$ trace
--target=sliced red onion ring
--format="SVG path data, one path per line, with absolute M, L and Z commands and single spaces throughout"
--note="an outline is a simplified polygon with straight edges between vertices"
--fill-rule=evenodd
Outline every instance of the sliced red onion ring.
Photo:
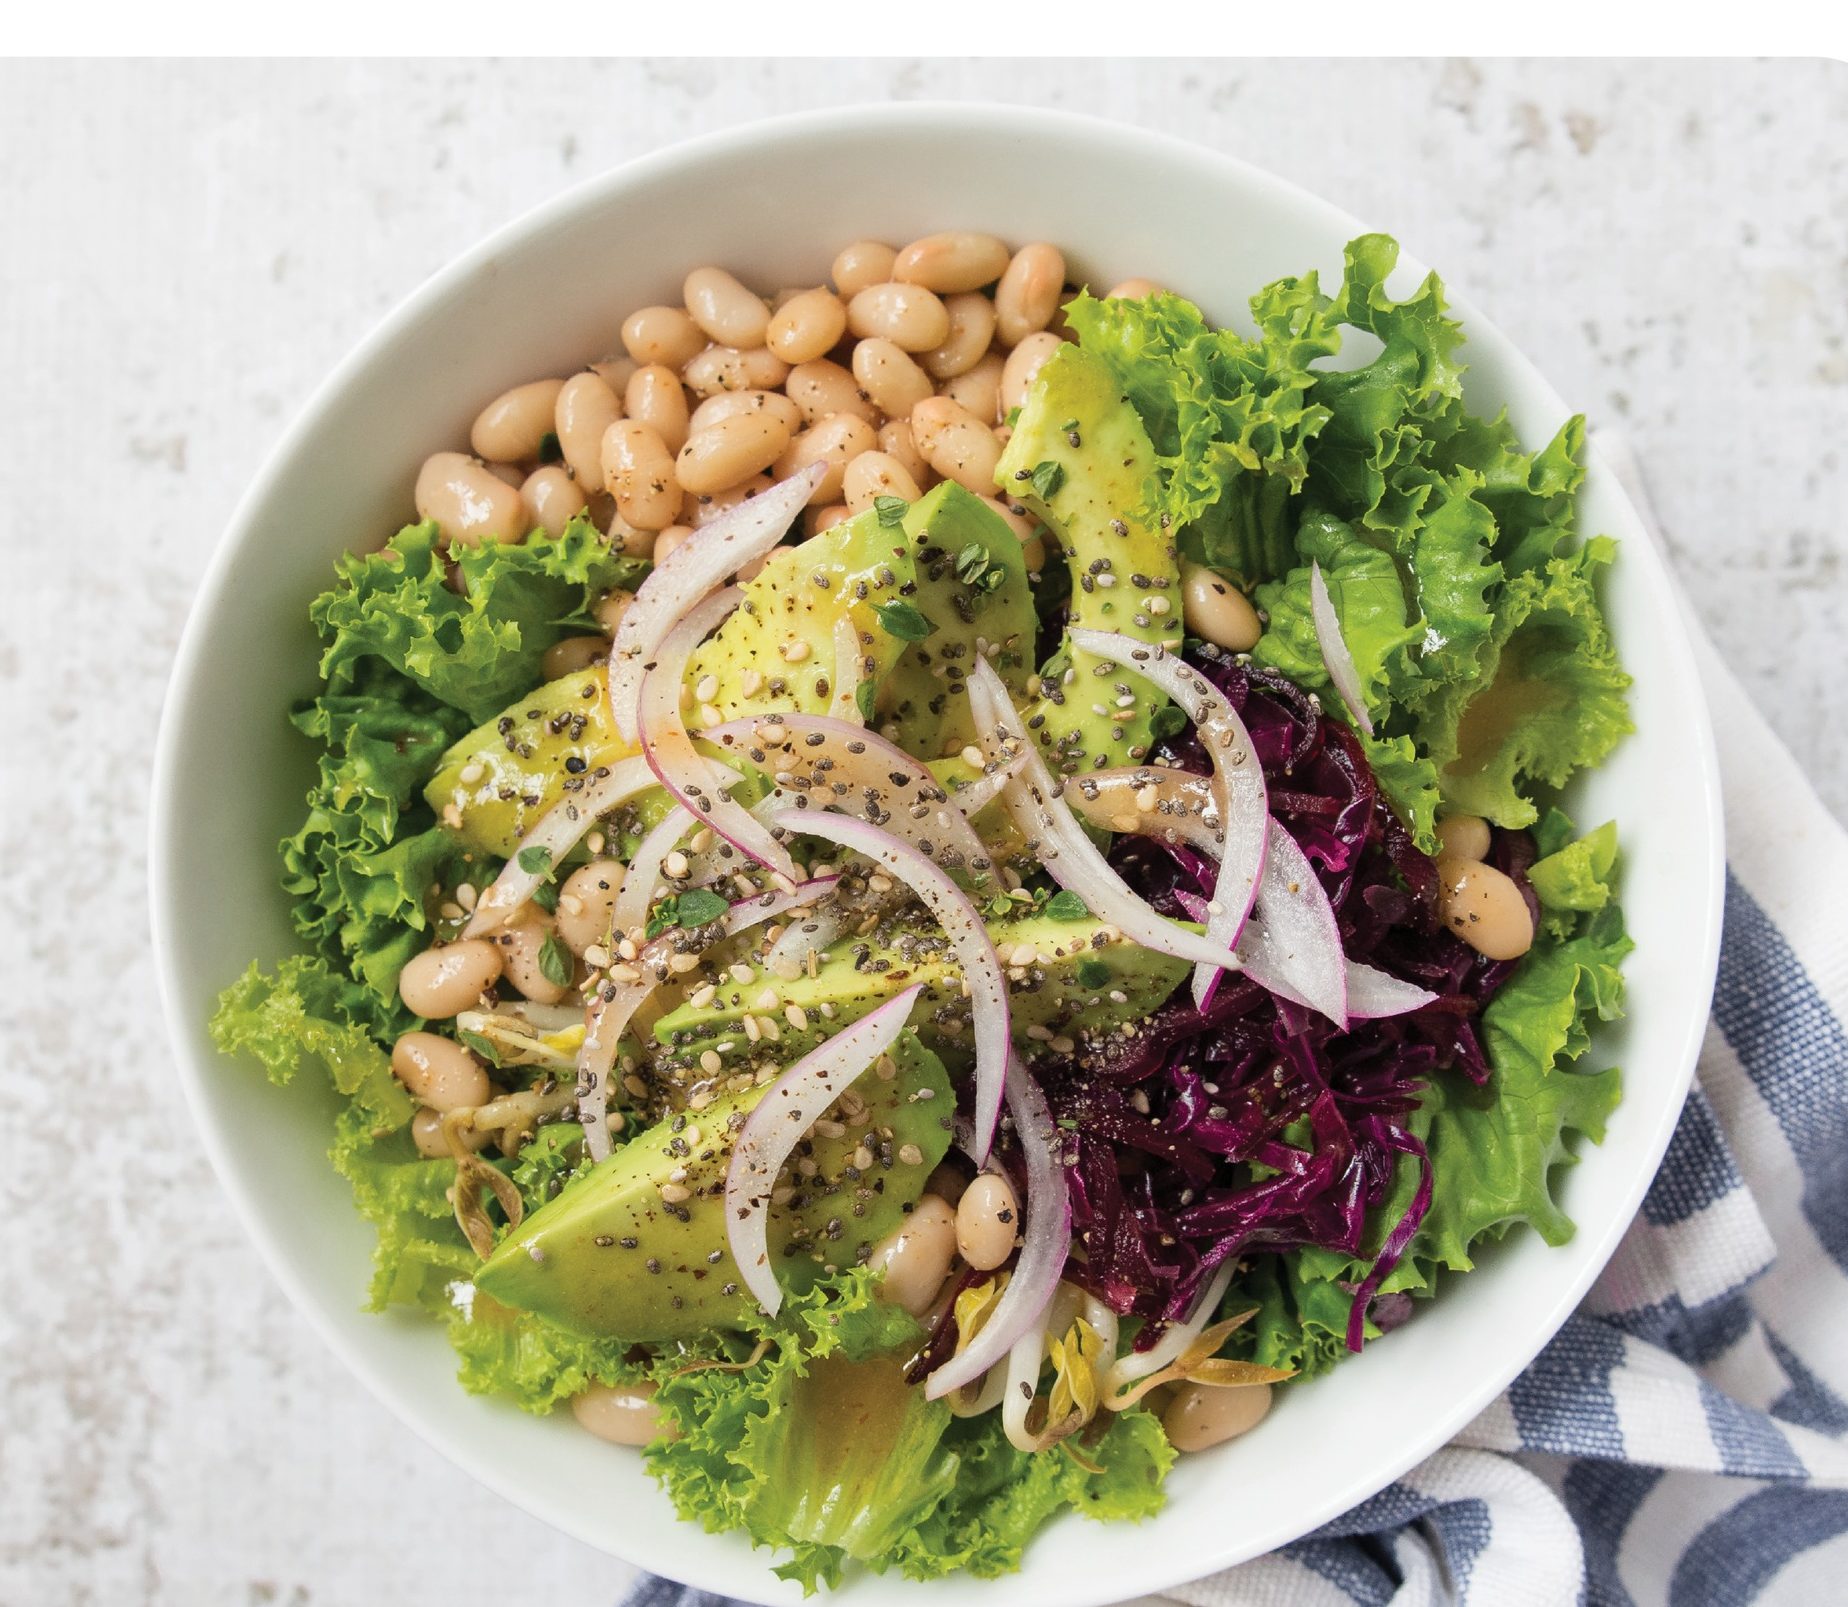
M 771 775 L 777 789 L 754 813 L 762 820 L 784 808 L 835 811 L 869 821 L 912 845 L 939 868 L 966 875 L 978 887 L 989 879 L 993 868 L 988 848 L 927 767 L 890 741 L 862 727 L 826 716 L 789 713 L 729 722 L 702 733 L 703 738 L 732 757 L 744 760 Z
M 895 1042 L 923 988 L 918 983 L 860 1019 L 790 1066 L 763 1094 L 738 1135 L 726 1177 L 724 1204 L 728 1244 L 743 1281 L 765 1312 L 774 1317 L 782 1302 L 782 1292 L 769 1258 L 768 1220 L 772 1191 L 786 1161 L 820 1116 Z
M 1204 1329 L 1218 1308 L 1236 1270 L 1237 1258 L 1232 1257 L 1222 1264 L 1209 1281 L 1191 1315 L 1184 1321 L 1169 1324 L 1155 1344 L 1145 1352 L 1131 1351 L 1116 1358 L 1102 1378 L 1103 1405 L 1116 1409 L 1116 1398 L 1127 1385 L 1161 1370 L 1177 1359 Z
M 587 1150 L 595 1162 L 605 1160 L 611 1151 L 607 1121 L 609 1086 L 620 1039 L 641 1003 L 672 974 L 667 964 L 674 951 L 674 934 L 665 934 L 646 947 L 635 962 L 642 975 L 639 981 L 626 984 L 606 983 L 597 989 L 585 1017 L 586 1034 L 576 1058 L 576 1097 Z M 765 894 L 733 903 L 720 922 L 724 936 L 733 936 L 793 908 L 809 905 L 832 893 L 839 878 L 828 877 L 809 880 L 793 890 Z
M 997 953 L 976 907 L 948 876 L 916 848 L 891 833 L 854 818 L 823 811 L 790 809 L 772 815 L 772 824 L 787 832 L 823 838 L 878 862 L 917 893 L 937 919 L 953 949 L 971 999 L 975 1059 L 972 1133 L 964 1146 L 978 1165 L 986 1163 L 999 1117 L 1010 1049 L 1011 1015 L 1005 978 Z
M 638 755 L 590 773 L 575 790 L 567 790 L 525 836 L 492 885 L 480 897 L 463 935 L 471 938 L 495 928 L 519 910 L 604 813 L 659 784 L 644 759 Z M 526 870 L 523 861 L 540 867 Z
M 668 633 L 642 679 L 638 702 L 642 755 L 658 779 L 690 813 L 747 856 L 767 865 L 794 883 L 801 875 L 790 855 L 750 813 L 715 786 L 714 765 L 696 750 L 681 713 L 686 665 L 696 647 L 743 599 L 741 590 L 727 587 L 696 604 Z
M 618 938 L 645 924 L 648 911 L 662 878 L 662 866 L 667 856 L 694 824 L 692 814 L 682 805 L 676 804 L 642 839 L 631 857 L 612 908 L 611 925 Z
M 1239 954 L 1248 977 L 1275 994 L 1318 1011 L 1345 1028 L 1347 1017 L 1346 961 L 1333 908 L 1306 856 L 1289 832 L 1274 820 L 1270 824 L 1266 859 L 1257 894 L 1255 913 L 1240 941 Z
M 1224 694 L 1172 652 L 1116 634 L 1075 627 L 1069 632 L 1074 644 L 1100 658 L 1112 660 L 1144 678 L 1166 693 L 1196 725 L 1199 738 L 1212 761 L 1222 802 L 1222 829 L 1225 836 L 1205 936 L 1213 944 L 1235 945 L 1251 909 L 1265 858 L 1268 815 L 1268 791 L 1260 762 L 1243 721 Z M 1196 1007 L 1205 1009 L 1223 971 L 1204 962 L 1196 967 L 1191 990 Z
M 810 956 L 824 951 L 843 931 L 844 925 L 838 911 L 819 912 L 807 919 L 791 922 L 765 955 L 762 966 L 772 975 L 784 980 L 791 980 L 804 973 Z
M 832 713 L 845 722 L 860 726 L 867 724 L 859 706 L 859 691 L 864 679 L 863 668 L 865 660 L 861 647 L 858 630 L 850 614 L 844 612 L 835 622 L 832 639 L 835 659 L 834 694 L 830 707 Z
M 1146 948 L 1199 964 L 1236 971 L 1240 963 L 1235 952 L 1164 918 L 1123 881 L 1084 832 L 1034 746 L 1023 737 L 1021 723 L 999 674 L 984 660 L 978 659 L 965 684 L 985 747 L 997 759 L 1009 760 L 1023 753 L 1023 769 L 1002 792 L 1002 801 L 1020 830 L 1035 844 L 1045 869 L 1060 886 L 1077 894 L 1098 918 L 1117 927 L 1127 937 Z
M 929 1376 L 925 1395 L 937 1400 L 980 1377 L 1020 1345 L 1043 1342 L 1042 1318 L 1057 1288 L 1071 1247 L 1071 1208 L 1067 1179 L 1059 1152 L 1058 1131 L 1043 1093 L 1018 1060 L 1010 1056 L 1006 1081 L 1007 1099 L 1028 1171 L 1023 1244 L 1006 1290 L 974 1340 Z M 1037 1377 L 1039 1357 L 1035 1355 L 1033 1371 Z
M 1000 763 L 989 762 L 982 774 L 973 778 L 962 789 L 951 794 L 952 800 L 965 818 L 971 820 L 998 797 L 1011 779 L 1018 775 L 1024 763 L 1024 755 L 1016 755 L 1013 759 Z
M 1369 737 L 1374 736 L 1374 727 L 1364 699 L 1359 672 L 1343 636 L 1338 617 L 1318 562 L 1312 560 L 1310 583 L 1310 612 L 1319 649 L 1332 683 L 1358 726 Z
M 645 579 L 614 633 L 609 664 L 609 700 L 615 726 L 627 744 L 636 744 L 640 725 L 638 705 L 642 678 L 667 636 L 689 610 L 754 559 L 769 553 L 781 540 L 824 476 L 827 465 L 818 463 L 744 501 L 706 524 L 675 548 Z
M 1345 967 L 1347 1016 L 1350 1021 L 1379 1019 L 1403 1014 L 1420 1008 L 1436 999 L 1437 994 L 1361 962 L 1349 959 Z

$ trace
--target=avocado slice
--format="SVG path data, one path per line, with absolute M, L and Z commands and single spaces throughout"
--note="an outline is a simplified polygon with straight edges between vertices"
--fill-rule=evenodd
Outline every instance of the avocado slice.
M 946 940 L 934 928 L 923 932 L 902 929 L 839 940 L 818 957 L 815 973 L 773 983 L 778 1006 L 766 1013 L 759 1002 L 763 981 L 723 987 L 704 1007 L 682 1003 L 655 1022 L 654 1035 L 677 1064 L 694 1064 L 705 1049 L 741 1055 L 756 1047 L 743 1021 L 750 1014 L 760 1034 L 776 1033 L 777 1052 L 786 1059 L 810 1048 L 914 983 L 924 983 L 926 993 L 913 1017 L 926 1044 L 960 1066 L 969 1060 L 968 1007 L 962 993 L 962 972 Z M 1043 914 L 988 923 L 988 931 L 1007 969 L 1016 1045 L 1029 1056 L 1050 1038 L 1094 1033 L 1148 1016 L 1189 973 L 1188 963 L 1144 949 L 1093 919 L 1065 920 Z M 790 1027 L 788 1005 L 798 1005 L 805 1027 Z
M 1182 613 L 1178 555 L 1173 533 L 1149 522 L 1147 484 L 1155 465 L 1155 451 L 1139 416 L 1102 360 L 1069 343 L 1052 356 L 1036 377 L 996 471 L 998 484 L 1052 530 L 1064 549 L 1072 579 L 1071 620 L 1075 624 L 1175 647 L 1182 641 Z M 1144 760 L 1152 739 L 1151 720 L 1167 701 L 1139 678 L 1072 647 L 1068 639 L 1041 670 L 1046 693 L 1026 716 L 1055 770 L 1066 775 Z M 1119 708 L 1121 696 L 1135 701 Z
M 897 663 L 908 643 L 881 628 L 877 608 L 912 595 L 915 577 L 911 549 L 902 530 L 883 524 L 871 508 L 795 546 L 774 550 L 763 570 L 744 586 L 744 602 L 691 660 L 687 684 L 696 687 L 709 674 L 715 683 L 707 702 L 725 719 L 782 712 L 839 715 L 834 627 L 844 612 L 854 623 L 862 654 L 861 676 L 878 685 Z M 689 728 L 698 731 L 699 721 L 690 715 Z
M 908 644 L 880 628 L 874 608 L 913 590 L 914 565 L 905 532 L 882 525 L 871 511 L 792 547 L 780 548 L 744 588 L 744 602 L 691 661 L 686 684 L 696 688 L 708 674 L 716 682 L 710 702 L 721 718 L 780 711 L 836 714 L 834 626 L 844 607 L 854 621 L 864 655 L 862 672 L 876 683 L 891 671 Z M 561 795 L 573 758 L 586 770 L 631 755 L 609 717 L 606 667 L 598 665 L 542 685 L 450 746 L 424 792 L 429 805 L 469 848 L 504 859 Z M 664 795 L 652 793 L 636 803 L 636 824 L 644 831 L 670 806 Z M 703 717 L 689 709 L 689 728 L 698 733 Z
M 766 1089 L 762 1085 L 722 1096 L 702 1111 L 679 1114 L 642 1132 L 510 1232 L 475 1275 L 476 1287 L 504 1305 L 529 1310 L 574 1333 L 642 1342 L 676 1339 L 740 1324 L 755 1307 L 729 1251 L 722 1195 L 736 1133 Z M 913 1209 L 929 1175 L 948 1149 L 954 1101 L 942 1062 L 907 1030 L 888 1053 L 895 1076 L 870 1067 L 830 1113 L 845 1129 L 837 1137 L 811 1132 L 778 1182 L 796 1191 L 770 1208 L 769 1240 L 778 1279 L 786 1291 L 800 1292 L 826 1273 L 855 1265 Z M 870 1166 L 854 1165 L 861 1147 L 873 1154 Z
M 910 753 L 921 756 L 956 754 L 978 736 L 962 683 L 980 647 L 1018 699 L 1023 696 L 1031 669 L 1037 620 L 1019 539 L 993 509 L 954 481 L 944 481 L 906 509 L 898 528 L 909 543 L 916 569 L 916 587 L 909 600 L 935 628 L 929 636 L 904 650 L 882 691 L 880 730 Z

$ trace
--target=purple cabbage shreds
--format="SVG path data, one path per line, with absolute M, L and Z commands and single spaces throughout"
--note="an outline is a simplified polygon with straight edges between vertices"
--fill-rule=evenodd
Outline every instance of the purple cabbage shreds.
M 1202 1012 L 1181 991 L 1132 1031 L 1087 1042 L 1075 1058 L 1039 1065 L 1047 1096 L 1066 1131 L 1077 1249 L 1068 1275 L 1123 1314 L 1140 1315 L 1150 1343 L 1163 1324 L 1186 1316 L 1214 1270 L 1232 1256 L 1313 1246 L 1362 1255 L 1369 1215 L 1390 1195 L 1397 1167 L 1408 1157 L 1421 1166 L 1420 1186 L 1356 1291 L 1348 1343 L 1358 1349 L 1370 1305 L 1381 1328 L 1404 1319 L 1403 1299 L 1374 1295 L 1410 1245 L 1430 1203 L 1430 1167 L 1421 1142 L 1408 1125 L 1430 1076 L 1447 1068 L 1484 1083 L 1490 1074 L 1474 1021 L 1513 967 L 1484 960 L 1442 927 L 1436 915 L 1437 871 L 1383 801 L 1357 740 L 1286 680 L 1213 651 L 1194 649 L 1189 657 L 1239 708 L 1264 768 L 1273 812 L 1301 843 L 1335 907 L 1346 954 L 1438 993 L 1420 1011 L 1339 1029 L 1323 1017 L 1280 1001 L 1243 977 L 1228 974 Z M 1148 838 L 1118 837 L 1109 851 L 1112 864 L 1157 910 L 1176 919 L 1199 919 L 1216 867 L 1193 849 Z M 1526 833 L 1497 831 L 1490 856 L 1522 885 L 1534 851 Z M 1190 730 L 1156 755 L 1202 774 L 1211 767 Z

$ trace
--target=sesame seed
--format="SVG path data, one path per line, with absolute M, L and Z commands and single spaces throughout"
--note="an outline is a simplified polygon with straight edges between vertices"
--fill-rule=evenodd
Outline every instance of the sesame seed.
M 661 1184 L 660 1193 L 663 1200 L 669 1203 L 679 1203 L 683 1202 L 691 1197 L 691 1191 L 684 1185 L 672 1182 Z
M 715 1050 L 707 1049 L 700 1056 L 700 1067 L 709 1074 L 716 1074 L 722 1070 L 723 1062 L 720 1056 Z
M 668 878 L 677 880 L 685 878 L 689 872 L 689 862 L 684 854 L 678 851 L 672 851 L 664 859 L 663 868 Z
M 898 1158 L 903 1164 L 913 1166 L 920 1165 L 923 1160 L 922 1151 L 914 1144 L 907 1143 L 900 1147 L 898 1154 Z
M 593 944 L 585 949 L 583 958 L 587 964 L 593 967 L 600 968 L 609 966 L 611 957 L 606 949 L 600 945 Z
M 779 997 L 775 989 L 771 987 L 765 987 L 756 997 L 753 1001 L 753 1008 L 760 1010 L 774 1010 L 779 1002 Z
M 785 644 L 781 650 L 781 655 L 785 662 L 793 664 L 804 662 L 810 655 L 810 645 L 800 640 L 794 640 Z
M 671 956 L 668 962 L 669 969 L 672 973 L 682 975 L 695 969 L 699 963 L 698 955 L 681 953 Z
M 697 1008 L 704 1008 L 714 1001 L 717 991 L 716 985 L 708 983 L 704 985 L 691 994 L 688 1001 L 691 1005 Z
M 784 1015 L 791 1027 L 798 1031 L 803 1031 L 807 1029 L 808 1023 L 806 1012 L 798 1005 L 791 1003 L 785 1007 Z
M 980 767 L 984 761 L 984 756 L 980 748 L 971 744 L 963 747 L 960 752 L 960 757 L 971 766 Z
M 708 674 L 700 678 L 695 687 L 695 698 L 702 703 L 710 703 L 716 696 L 718 685 L 715 675 Z

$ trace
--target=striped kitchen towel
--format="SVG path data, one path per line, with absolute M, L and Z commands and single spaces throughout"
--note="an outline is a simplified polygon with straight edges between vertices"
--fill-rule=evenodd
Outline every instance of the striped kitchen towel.
M 1304 1541 L 1171 1592 L 1191 1607 L 1439 1607 L 1618 1607 L 1848 1604 L 1848 895 L 1848 840 L 1704 639 L 1695 644 L 1718 738 L 1730 858 L 1717 986 L 1695 1086 L 1643 1209 L 1585 1303 L 1516 1383 L 1447 1448 Z M 719 1597 L 645 1579 L 625 1607 L 726 1607 Z M 1605 457 L 1639 494 L 1627 453 L 1607 440 Z

